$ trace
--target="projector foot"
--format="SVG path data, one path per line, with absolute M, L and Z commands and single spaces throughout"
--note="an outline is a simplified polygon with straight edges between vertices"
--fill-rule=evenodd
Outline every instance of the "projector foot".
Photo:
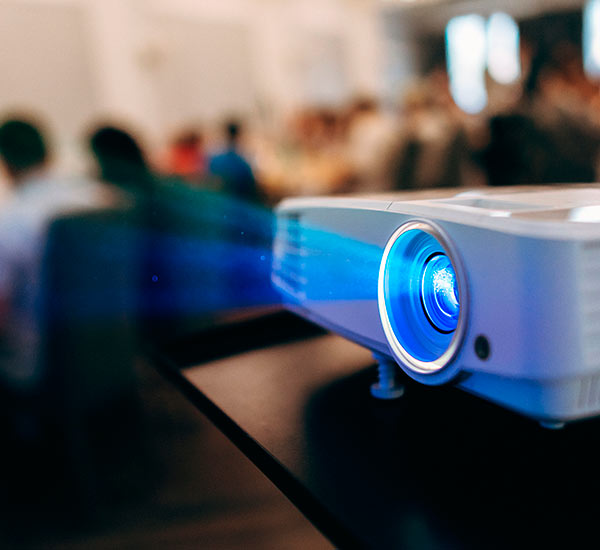
M 541 420 L 543 421 L 539 421 L 540 426 L 547 429 L 554 430 L 558 430 L 564 428 L 566 424 L 565 422 L 555 421 L 549 421 Z
M 396 367 L 395 363 L 386 357 L 381 356 L 378 354 L 373 354 L 375 359 L 378 361 L 378 383 L 372 384 L 370 389 L 372 396 L 378 399 L 390 400 L 398 398 L 402 396 L 404 392 L 404 386 L 396 383 L 395 376 L 395 371 Z

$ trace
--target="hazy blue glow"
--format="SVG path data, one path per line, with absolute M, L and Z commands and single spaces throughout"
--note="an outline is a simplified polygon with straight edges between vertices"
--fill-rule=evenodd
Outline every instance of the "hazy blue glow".
M 379 268 L 383 251 L 381 247 L 344 235 L 337 234 L 327 230 L 294 220 L 280 221 L 274 251 L 274 281 L 292 297 L 298 300 L 321 301 L 376 300 Z
M 487 94 L 485 84 L 486 48 L 486 28 L 484 18 L 478 15 L 473 14 L 456 17 L 450 20 L 446 28 L 446 41 L 447 63 L 451 93 L 454 100 L 459 107 L 467 113 L 474 114 L 479 112 L 487 105 Z
M 514 19 L 506 13 L 496 12 L 490 16 L 487 25 L 487 66 L 490 75 L 493 79 L 502 84 L 509 84 L 517 80 L 520 76 L 521 71 L 520 64 L 519 41 L 519 31 L 518 26 Z
M 585 72 L 592 78 L 600 78 L 600 0 L 589 0 L 584 8 L 583 19 L 583 44 L 584 66 Z
M 385 299 L 391 327 L 396 337 L 406 351 L 420 361 L 432 361 L 438 358 L 446 351 L 452 339 L 452 332 L 457 327 L 459 308 L 457 286 L 453 268 L 440 243 L 431 235 L 421 230 L 413 229 L 400 235 L 390 250 L 385 268 Z
M 160 197 L 161 217 L 150 221 L 144 208 L 138 216 L 135 211 L 121 223 L 100 220 L 86 225 L 85 233 L 69 235 L 68 246 L 61 245 L 51 265 L 59 265 L 59 272 L 54 277 L 60 285 L 60 290 L 45 297 L 45 303 L 52 320 L 79 318 L 91 321 L 109 318 L 119 311 L 130 314 L 137 319 L 169 319 L 181 316 L 208 317 L 214 314 L 247 307 L 270 305 L 281 301 L 270 280 L 272 257 L 273 215 L 268 209 L 223 195 L 181 186 L 166 190 Z M 86 262 L 72 262 L 72 256 L 78 254 L 86 258 Z

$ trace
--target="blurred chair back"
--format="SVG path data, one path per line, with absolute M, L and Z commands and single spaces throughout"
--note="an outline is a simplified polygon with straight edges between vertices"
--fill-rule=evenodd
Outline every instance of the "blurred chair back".
M 95 211 L 65 216 L 54 220 L 49 227 L 43 270 L 43 292 L 45 365 L 48 388 L 55 394 L 50 397 L 67 415 L 93 411 L 131 393 L 135 384 L 133 367 L 137 344 L 136 322 L 138 297 L 139 241 L 133 221 L 128 210 L 113 209 Z

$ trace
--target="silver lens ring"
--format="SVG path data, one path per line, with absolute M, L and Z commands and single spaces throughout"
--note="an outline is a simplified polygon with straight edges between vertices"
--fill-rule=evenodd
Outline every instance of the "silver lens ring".
M 391 352 L 398 363 L 411 377 L 429 384 L 438 384 L 448 381 L 458 373 L 458 365 L 451 366 L 463 341 L 466 330 L 469 301 L 467 283 L 460 257 L 454 247 L 441 228 L 431 222 L 419 220 L 412 220 L 401 225 L 392 235 L 386 244 L 380 266 L 378 284 L 378 306 L 383 327 Z M 396 305 L 390 300 L 390 285 L 394 282 L 393 268 L 408 269 L 405 264 L 411 261 L 411 251 L 419 248 L 418 239 L 423 238 L 423 234 L 433 238 L 441 250 L 449 259 L 456 275 L 460 300 L 460 309 L 456 328 L 442 342 L 438 351 L 427 349 L 427 334 L 418 334 L 420 330 L 418 320 L 412 318 L 416 313 L 406 306 Z M 398 328 L 393 319 L 401 317 L 408 332 L 413 331 L 417 340 L 421 338 L 417 347 L 408 345 L 409 337 L 397 334 Z M 399 262 L 396 256 L 400 257 L 403 265 L 393 265 Z M 405 283 L 412 286 L 413 280 Z M 420 354 L 419 347 L 423 348 Z

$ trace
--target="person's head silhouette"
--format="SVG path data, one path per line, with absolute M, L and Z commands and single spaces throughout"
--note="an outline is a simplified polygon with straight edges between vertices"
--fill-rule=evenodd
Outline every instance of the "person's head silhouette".
M 119 185 L 130 187 L 142 187 L 147 183 L 150 172 L 142 151 L 140 147 L 132 136 L 123 130 L 110 126 L 103 126 L 94 131 L 89 139 L 89 144 L 98 164 L 101 178 L 106 181 Z
M 225 122 L 224 127 L 225 134 L 228 146 L 231 148 L 236 148 L 239 142 L 241 135 L 243 131 L 242 125 L 240 121 L 235 119 L 230 119 Z
M 24 120 L 16 119 L 9 119 L 0 125 L 0 154 L 9 175 L 16 184 L 32 172 L 44 167 L 48 158 L 48 150 L 43 136 L 40 130 L 33 124 Z

